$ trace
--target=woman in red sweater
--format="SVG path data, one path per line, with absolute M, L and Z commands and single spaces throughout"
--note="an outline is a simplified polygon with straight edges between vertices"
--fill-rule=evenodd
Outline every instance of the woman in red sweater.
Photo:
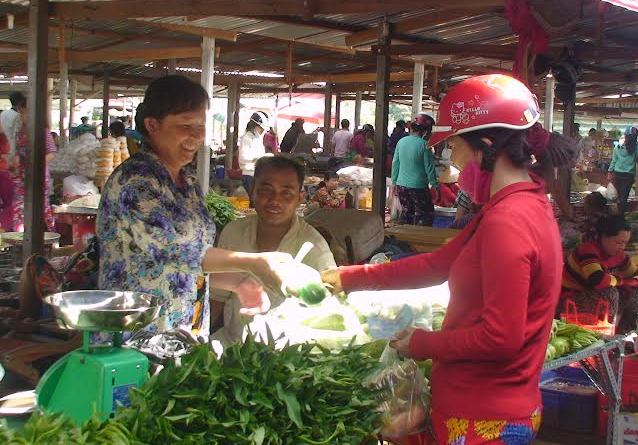
M 531 444 L 540 425 L 541 399 L 539 389 L 540 376 L 553 317 L 561 286 L 562 256 L 559 232 L 541 180 L 529 173 L 530 149 L 525 138 L 526 132 L 539 118 L 538 104 L 530 91 L 519 81 L 505 75 L 488 75 L 469 79 L 451 88 L 441 103 L 437 123 L 446 127 L 435 127 L 430 145 L 447 139 L 453 150 L 467 152 L 480 166 L 482 175 L 488 175 L 489 200 L 469 225 L 448 244 L 435 252 L 385 264 L 344 267 L 323 273 L 324 281 L 344 290 L 420 288 L 449 281 L 450 299 L 447 314 L 441 331 L 433 332 L 411 328 L 400 334 L 392 344 L 402 355 L 420 360 L 430 358 L 434 361 L 432 376 L 432 420 L 438 444 Z

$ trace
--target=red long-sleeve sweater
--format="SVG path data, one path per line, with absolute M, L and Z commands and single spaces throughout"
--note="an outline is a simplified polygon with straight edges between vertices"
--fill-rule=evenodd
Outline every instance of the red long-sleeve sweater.
M 506 187 L 493 196 L 469 226 L 448 244 L 435 252 L 381 265 L 355 266 L 344 268 L 340 275 L 344 289 L 402 289 L 432 286 L 448 280 L 451 297 L 442 330 L 438 332 L 416 331 L 410 344 L 411 355 L 418 359 L 432 358 L 435 363 L 432 374 L 432 407 L 445 415 L 473 419 L 509 419 L 526 417 L 541 405 L 539 382 L 551 325 L 561 286 L 562 258 L 559 232 L 541 181 L 535 178 L 535 183 L 523 182 Z

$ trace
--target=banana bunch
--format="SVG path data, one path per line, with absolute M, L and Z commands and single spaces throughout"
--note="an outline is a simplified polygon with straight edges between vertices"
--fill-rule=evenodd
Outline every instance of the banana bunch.
M 571 353 L 579 351 L 595 343 L 601 337 L 597 333 L 586 329 L 580 326 L 563 322 L 559 320 L 553 320 L 550 339 L 546 352 L 545 361 L 550 361 Z

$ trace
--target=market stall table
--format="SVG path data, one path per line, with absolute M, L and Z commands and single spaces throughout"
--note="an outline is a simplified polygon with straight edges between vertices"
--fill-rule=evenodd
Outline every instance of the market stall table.
M 65 204 L 54 207 L 57 222 L 70 225 L 72 229 L 73 245 L 78 252 L 87 247 L 89 241 L 95 234 L 96 230 L 95 226 L 98 209 L 91 207 L 82 207 Z

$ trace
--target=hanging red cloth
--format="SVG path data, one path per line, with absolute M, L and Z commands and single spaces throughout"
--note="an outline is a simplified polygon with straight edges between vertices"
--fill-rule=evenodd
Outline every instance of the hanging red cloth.
M 531 11 L 527 0 L 505 0 L 505 15 L 514 34 L 518 35 L 519 42 L 514 62 L 513 73 L 527 84 L 528 60 L 530 49 L 534 54 L 538 54 L 547 52 L 549 48 L 549 37 L 534 17 Z

